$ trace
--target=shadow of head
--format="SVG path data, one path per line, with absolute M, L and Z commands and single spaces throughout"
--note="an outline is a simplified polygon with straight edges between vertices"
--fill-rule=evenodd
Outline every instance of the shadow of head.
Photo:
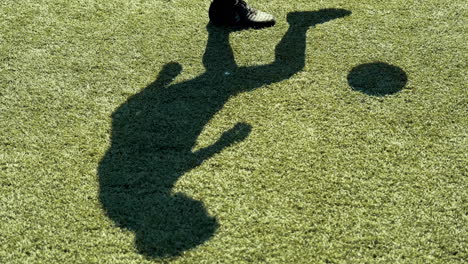
M 139 219 L 143 225 L 135 229 L 135 246 L 140 253 L 150 258 L 156 258 L 160 259 L 180 256 L 185 251 L 196 247 L 202 244 L 211 238 L 219 226 L 215 218 L 208 215 L 202 203 L 180 193 L 170 196 L 164 195 L 153 197 L 154 201 L 159 204 L 143 215 L 145 219 Z
M 394 94 L 402 90 L 406 84 L 408 79 L 406 73 L 401 68 L 382 62 L 377 62 L 373 63 L 369 63 L 360 65 L 351 70 L 347 77 L 349 85 L 355 90 L 373 96 L 382 96 Z

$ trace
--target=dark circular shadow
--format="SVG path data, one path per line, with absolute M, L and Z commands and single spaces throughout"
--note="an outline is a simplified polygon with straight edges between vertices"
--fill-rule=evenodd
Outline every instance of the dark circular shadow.
M 406 73 L 400 68 L 396 66 L 381 62 L 377 62 L 373 63 L 370 63 L 359 65 L 351 70 L 347 77 L 349 85 L 355 90 L 359 91 L 372 96 L 383 96 L 396 93 L 402 90 L 406 84 L 408 79 Z

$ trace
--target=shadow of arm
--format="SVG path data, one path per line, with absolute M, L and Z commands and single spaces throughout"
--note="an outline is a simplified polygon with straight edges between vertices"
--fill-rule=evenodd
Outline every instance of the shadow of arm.
M 163 67 L 155 81 L 148 86 L 147 89 L 155 89 L 166 86 L 172 82 L 181 72 L 182 71 L 182 67 L 179 63 L 175 62 L 170 62 L 163 66 Z
M 204 161 L 210 158 L 214 155 L 220 152 L 224 149 L 238 142 L 240 142 L 247 138 L 250 133 L 252 128 L 251 125 L 244 123 L 237 123 L 234 127 L 223 133 L 220 139 L 210 146 L 201 149 L 195 152 L 194 153 L 197 161 L 197 165 L 201 164 Z

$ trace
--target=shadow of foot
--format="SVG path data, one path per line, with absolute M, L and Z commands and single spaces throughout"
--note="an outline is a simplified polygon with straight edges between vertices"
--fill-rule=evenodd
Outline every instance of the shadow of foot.
M 288 14 L 287 19 L 288 23 L 297 27 L 306 27 L 313 26 L 327 22 L 331 20 L 348 16 L 353 12 L 343 9 L 338 9 L 330 8 L 328 9 L 323 9 L 316 11 L 306 11 L 292 12 Z

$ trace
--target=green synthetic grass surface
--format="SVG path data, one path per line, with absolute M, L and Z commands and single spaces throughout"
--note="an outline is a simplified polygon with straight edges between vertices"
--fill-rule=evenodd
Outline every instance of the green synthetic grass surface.
M 278 22 L 274 28 L 230 32 L 214 28 L 207 26 L 208 0 L 137 1 L 109 0 L 8 0 L 0 2 L 0 263 L 465 263 L 468 259 L 468 181 L 467 27 L 468 4 L 462 0 L 399 1 L 310 1 L 250 0 L 251 5 L 276 15 Z M 288 12 L 315 11 L 311 20 L 317 23 L 304 34 L 288 30 Z M 350 11 L 326 22 L 323 17 L 337 15 L 336 11 L 318 12 L 326 7 Z M 229 43 L 238 68 L 222 69 L 229 57 Z M 300 21 L 290 24 L 301 29 Z

